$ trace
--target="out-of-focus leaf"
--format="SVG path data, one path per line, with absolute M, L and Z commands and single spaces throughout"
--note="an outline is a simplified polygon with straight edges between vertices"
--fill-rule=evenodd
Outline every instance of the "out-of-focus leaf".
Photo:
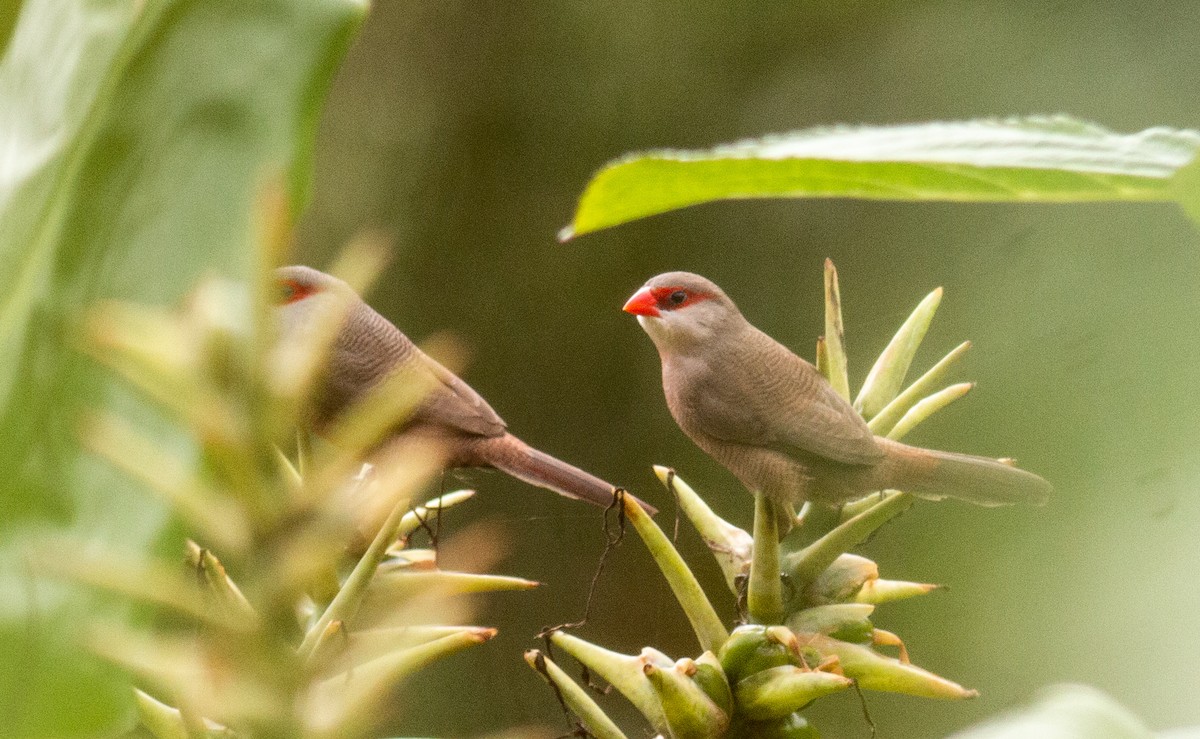
M 894 200 L 986 202 L 1061 202 L 1170 200 L 1195 190 L 1174 186 L 1173 175 L 1192 160 L 1200 146 L 1200 132 L 1155 127 L 1135 134 L 1120 134 L 1065 116 L 900 125 L 817 128 L 695 151 L 655 151 L 625 156 L 606 165 L 587 184 L 571 224 L 559 236 L 566 239 L 641 218 L 715 200 L 778 197 L 845 197 Z
M 120 679 L 118 670 L 110 665 L 80 658 L 78 646 L 65 642 L 61 636 L 67 626 L 42 618 L 33 627 L 13 622 L 0 622 L 0 664 L 6 667 L 0 671 L 0 713 L 3 717 L 4 730 L 14 736 L 45 737 L 76 737 L 101 735 L 122 724 L 129 725 L 133 719 L 133 695 Z M 55 706 L 60 710 L 46 710 L 47 706 Z M 8 669 L 10 665 L 21 669 Z
M 1033 705 L 998 716 L 974 727 L 953 734 L 949 739 L 1023 739 L 1027 737 L 1042 739 L 1073 739 L 1085 737 L 1102 737 L 1106 739 L 1150 739 L 1154 736 L 1137 717 L 1104 693 L 1088 685 L 1057 685 L 1043 690 L 1039 698 Z
M 244 279 L 253 265 L 251 215 L 256 193 L 270 176 L 288 177 L 293 208 L 306 197 L 309 153 L 321 99 L 365 6 L 352 0 L 45 0 L 25 3 L 0 67 L 0 259 L 6 274 L 0 303 L 0 546 L 6 547 L 35 527 L 69 525 L 88 537 L 144 551 L 162 531 L 166 510 L 114 470 L 81 454 L 75 434 L 82 408 L 103 405 L 140 424 L 170 452 L 188 460 L 190 447 L 101 368 L 77 354 L 80 317 L 91 302 L 103 297 L 172 302 L 207 269 Z M 0 629 L 18 639 L 4 651 L 9 658 L 30 650 L 50 658 L 0 660 L 0 682 L 20 682 L 20 689 L 0 691 L 0 710 L 9 733 L 28 734 L 53 721 L 53 736 L 95 735 L 129 716 L 128 692 L 106 685 L 112 674 L 84 664 L 82 649 L 68 644 L 69 619 L 51 616 L 60 609 L 94 610 L 90 596 L 29 582 L 16 557 L 5 557 L 0 567 L 0 592 L 17 596 L 0 613 Z M 61 706 L 80 705 L 73 719 Z

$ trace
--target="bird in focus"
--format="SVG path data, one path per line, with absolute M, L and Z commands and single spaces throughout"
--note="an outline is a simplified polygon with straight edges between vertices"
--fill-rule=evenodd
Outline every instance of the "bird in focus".
M 278 309 L 281 340 L 298 339 L 316 326 L 323 311 L 345 310 L 345 316 L 333 340 L 325 366 L 317 383 L 309 425 L 318 433 L 376 386 L 400 373 L 411 373 L 413 380 L 432 387 L 411 416 L 393 434 L 425 434 L 440 441 L 445 451 L 448 467 L 492 467 L 524 482 L 602 507 L 613 504 L 615 486 L 528 445 L 508 432 L 504 421 L 479 394 L 455 374 L 424 353 L 408 337 L 366 303 L 344 281 L 304 265 L 278 268 L 275 273 L 279 288 Z M 653 514 L 654 508 L 642 503 Z
M 919 448 L 874 435 L 852 405 L 839 395 L 815 367 L 749 323 L 729 297 L 713 281 L 689 272 L 670 272 L 654 276 L 627 301 L 623 309 L 635 316 L 660 353 L 664 393 L 671 413 L 679 426 L 700 448 L 734 474 L 752 492 L 767 496 L 780 520 L 789 520 L 791 507 L 805 501 L 836 505 L 885 489 L 898 489 L 931 499 L 951 497 L 986 506 L 1046 502 L 1052 488 L 1043 478 L 995 459 Z

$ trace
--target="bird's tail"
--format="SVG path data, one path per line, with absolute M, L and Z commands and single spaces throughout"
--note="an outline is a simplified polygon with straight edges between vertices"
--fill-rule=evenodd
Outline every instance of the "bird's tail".
M 566 497 L 605 507 L 612 505 L 616 487 L 591 474 L 531 447 L 510 434 L 488 440 L 486 458 L 490 465 L 530 484 L 550 490 Z M 653 516 L 658 509 L 630 495 L 645 510 Z
M 936 499 L 951 497 L 984 506 L 994 506 L 1014 504 L 1046 504 L 1052 489 L 1051 485 L 1038 475 L 1015 467 L 1001 460 L 962 454 L 917 448 L 877 437 L 878 444 L 887 452 L 890 469 L 888 476 L 892 486 L 925 498 Z

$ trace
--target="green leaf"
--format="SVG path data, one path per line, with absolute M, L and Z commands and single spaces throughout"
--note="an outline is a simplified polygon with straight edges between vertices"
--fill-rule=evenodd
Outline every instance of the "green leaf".
M 251 222 L 255 196 L 268 177 L 287 177 L 293 210 L 305 199 L 317 112 L 338 61 L 365 10 L 362 3 L 340 0 L 44 0 L 24 3 L 0 68 L 0 256 L 6 275 L 0 308 L 0 466 L 0 547 L 5 549 L 32 530 L 69 525 L 97 541 L 144 552 L 164 530 L 166 509 L 109 467 L 82 454 L 75 435 L 82 409 L 102 406 L 136 422 L 169 453 L 194 457 L 191 446 L 102 369 L 77 354 L 80 315 L 99 296 L 172 303 L 207 270 L 245 279 L 254 261 Z M 16 558 L 6 556 L 0 568 L 0 592 L 16 595 L 0 613 L 3 633 L 39 635 L 10 654 L 29 648 L 56 659 L 0 661 L 0 683 L 62 684 L 58 694 L 32 690 L 0 691 L 0 716 L 17 717 L 4 728 L 15 734 L 33 733 L 66 705 L 87 705 L 88 723 L 50 731 L 56 736 L 98 735 L 128 719 L 129 691 L 66 678 L 73 673 L 114 676 L 92 668 L 70 640 L 79 620 L 51 617 L 57 611 L 95 614 L 95 598 L 57 586 L 26 586 Z
M 1192 159 L 1200 146 L 1200 132 L 1155 127 L 1136 134 L 1119 134 L 1069 117 L 1057 116 L 882 126 L 818 128 L 693 151 L 662 150 L 630 155 L 609 163 L 594 176 L 585 189 L 571 225 L 559 235 L 563 240 L 651 215 L 716 200 L 779 197 L 846 197 L 895 200 L 986 202 L 1061 202 L 1170 200 L 1177 194 L 1171 177 Z M 1195 192 L 1195 187 L 1179 187 L 1180 195 Z

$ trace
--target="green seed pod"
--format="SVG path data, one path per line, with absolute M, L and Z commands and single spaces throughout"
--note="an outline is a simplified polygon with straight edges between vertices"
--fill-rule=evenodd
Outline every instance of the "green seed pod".
M 852 683 L 850 679 L 837 674 L 786 665 L 761 671 L 746 677 L 735 685 L 734 692 L 740 714 L 754 720 L 777 719 L 785 717 L 818 698 L 849 687 Z
M 869 559 L 857 555 L 845 553 L 841 555 L 812 582 L 805 590 L 806 599 L 813 604 L 827 604 L 853 601 L 859 591 L 867 581 L 877 579 L 879 575 L 877 564 Z
M 788 620 L 788 626 L 797 632 L 825 634 L 844 641 L 863 644 L 871 642 L 874 628 L 869 618 L 874 609 L 874 605 L 855 603 L 816 606 L 796 612 Z
M 711 651 L 707 651 L 695 660 L 696 674 L 692 677 L 705 693 L 727 714 L 733 714 L 733 697 L 732 692 L 720 663 Z
M 696 663 L 689 659 L 682 659 L 669 668 L 663 668 L 651 663 L 644 664 L 643 671 L 653 689 L 658 695 L 671 735 L 675 739 L 707 739 L 724 735 L 731 717 L 710 698 L 693 678 L 698 671 Z
M 792 633 L 783 627 L 766 627 L 759 625 L 744 625 L 735 629 L 730 637 L 720 649 L 718 659 L 730 683 L 735 684 L 745 677 L 765 669 L 786 665 L 798 665 L 800 660 L 783 638 L 783 632 Z M 793 634 L 790 641 L 794 641 Z

